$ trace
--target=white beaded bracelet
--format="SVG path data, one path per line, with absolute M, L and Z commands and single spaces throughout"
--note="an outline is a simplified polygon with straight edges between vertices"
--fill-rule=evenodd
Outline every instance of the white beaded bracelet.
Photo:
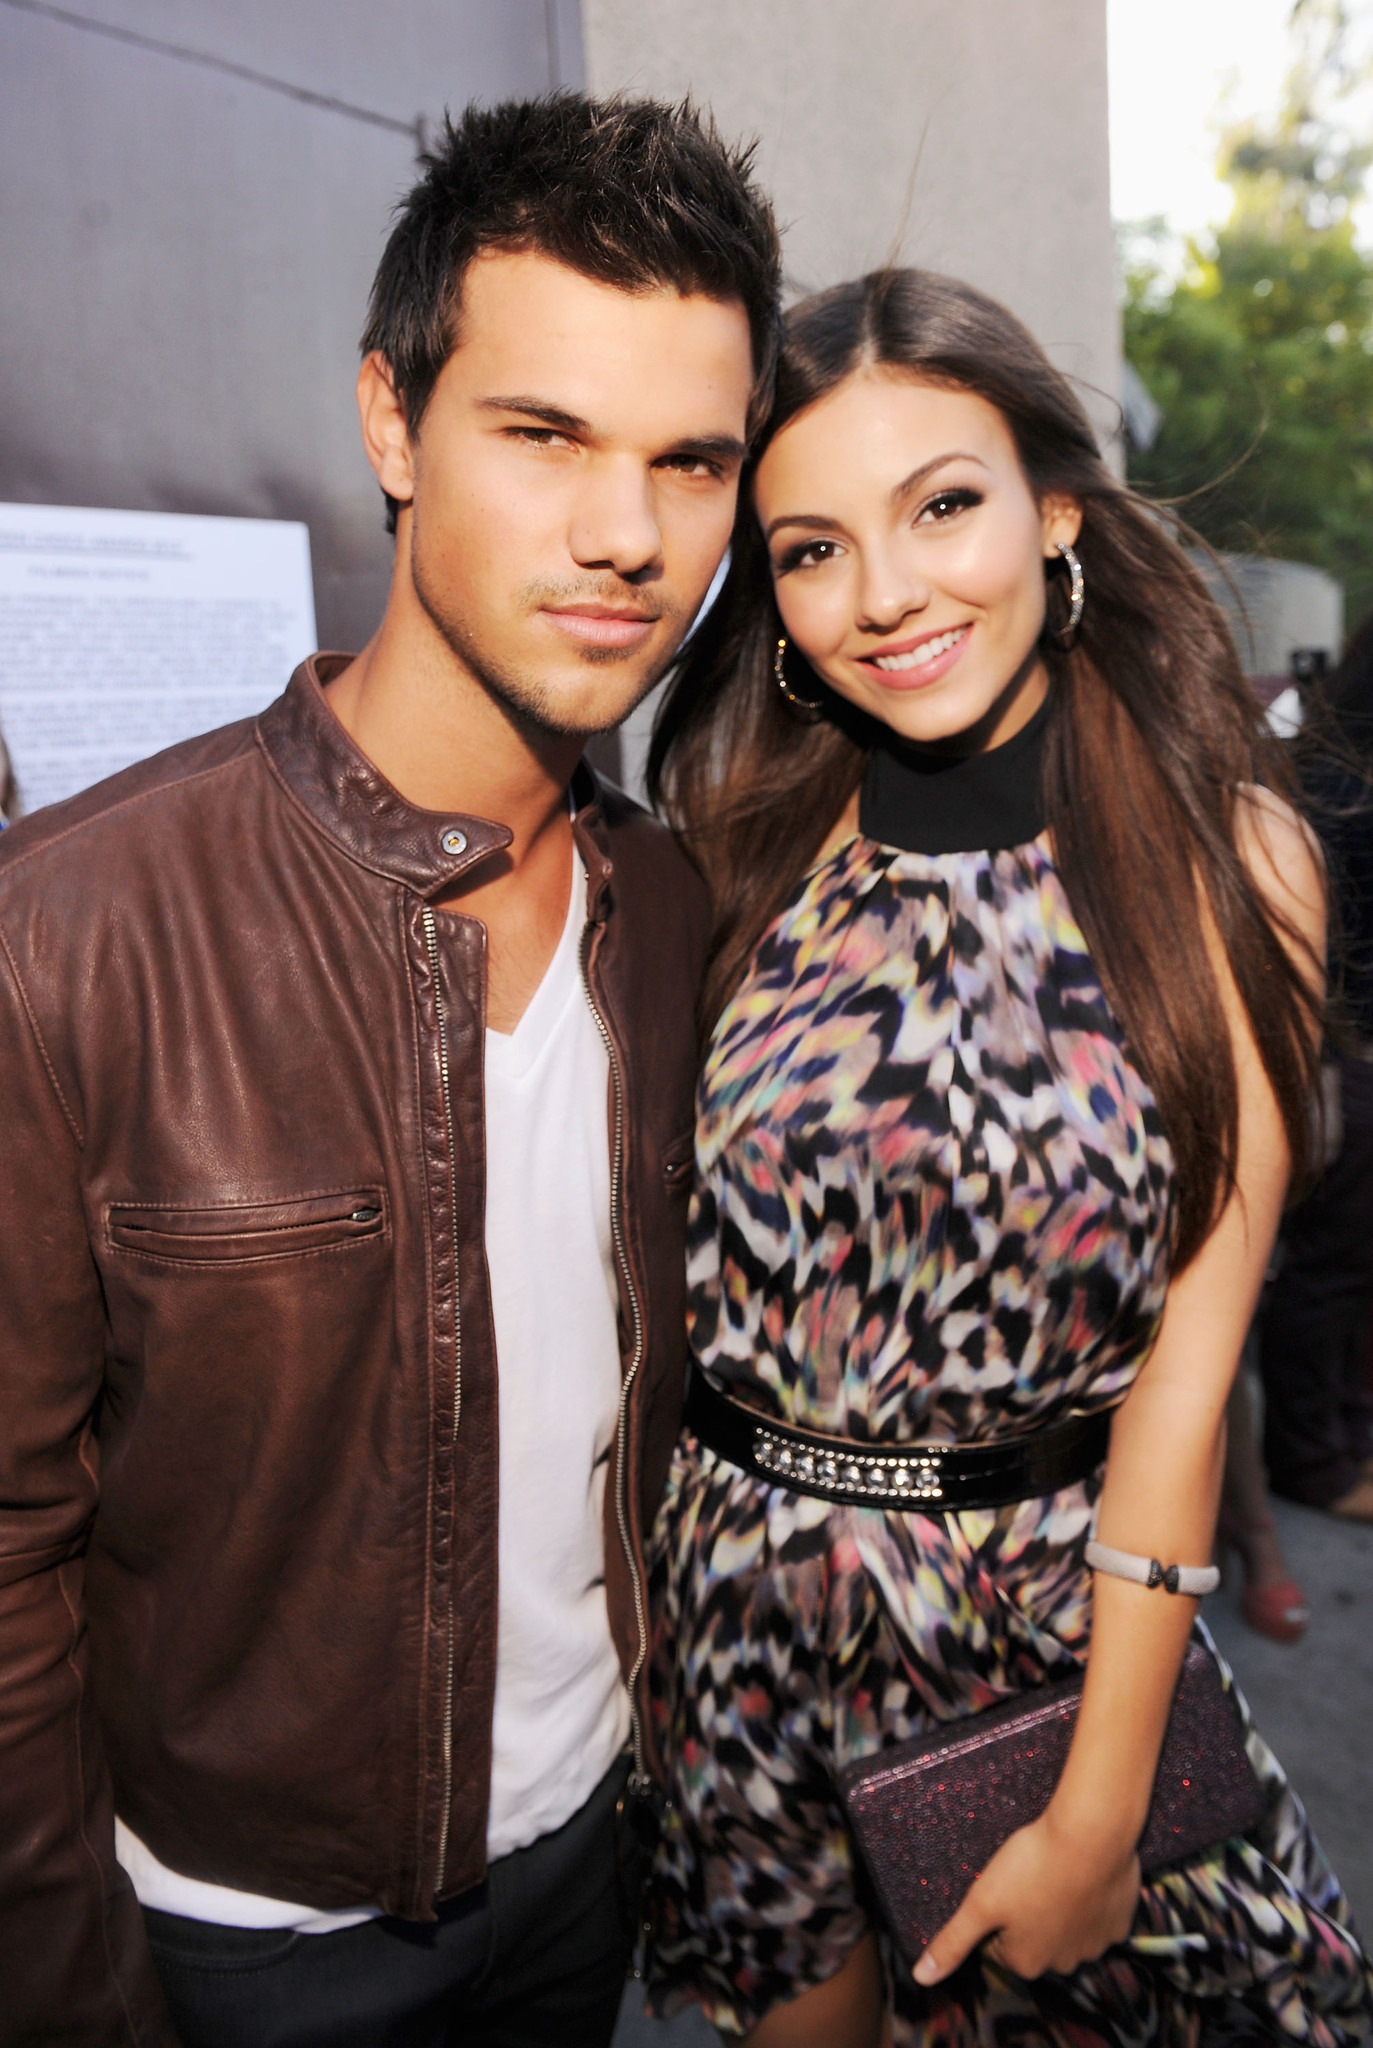
M 1215 1566 L 1191 1567 L 1174 1564 L 1163 1566 L 1158 1559 L 1118 1550 L 1092 1539 L 1086 1544 L 1085 1559 L 1091 1568 L 1151 1588 L 1162 1586 L 1170 1593 L 1199 1597 L 1214 1591 L 1220 1582 L 1220 1572 Z

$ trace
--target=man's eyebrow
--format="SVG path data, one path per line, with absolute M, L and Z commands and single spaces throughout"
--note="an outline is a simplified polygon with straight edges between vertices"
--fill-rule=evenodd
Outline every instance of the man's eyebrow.
M 673 444 L 665 452 L 665 456 L 691 455 L 725 461 L 742 461 L 747 453 L 747 444 L 737 437 L 729 434 L 709 434 L 697 436 L 689 436 Z
M 953 450 L 941 454 L 920 465 L 892 488 L 889 495 L 891 503 L 898 504 L 916 490 L 933 474 L 949 463 L 958 460 L 970 461 L 985 469 L 988 465 L 980 458 L 968 451 Z M 809 530 L 840 528 L 844 522 L 822 515 L 797 513 L 781 515 L 768 526 L 765 538 L 769 541 L 778 530 L 787 527 L 797 527 Z
M 480 410 L 492 412 L 513 412 L 535 420 L 555 430 L 583 437 L 591 436 L 593 430 L 589 422 L 532 395 L 516 394 L 490 396 L 477 401 Z

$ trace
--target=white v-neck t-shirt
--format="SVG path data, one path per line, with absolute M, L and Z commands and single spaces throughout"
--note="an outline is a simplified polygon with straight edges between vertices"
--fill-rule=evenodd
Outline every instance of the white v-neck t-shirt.
M 586 874 L 577 859 L 567 922 L 555 956 L 513 1035 L 486 1032 L 486 1246 L 499 1370 L 500 1492 L 498 1633 L 488 1854 L 495 1859 L 554 1830 L 582 1806 L 628 1739 L 628 1702 L 610 1632 L 605 1590 L 604 1493 L 614 1445 L 621 1380 L 615 1264 L 610 1228 L 609 1058 L 583 987 L 579 958 L 587 896 Z
M 605 1591 L 604 1493 L 613 1452 L 621 1379 L 610 1199 L 608 1054 L 582 984 L 579 954 L 587 907 L 586 871 L 576 854 L 565 929 L 540 985 L 512 1034 L 485 1033 L 486 1251 L 497 1353 L 499 1438 L 498 1623 L 487 1856 L 493 1861 L 557 1829 L 584 1804 L 629 1737 L 629 1705 L 610 1631 Z M 116 1850 L 143 1905 L 225 1925 L 331 1932 L 373 1916 L 368 1910 L 323 1911 L 205 1883 L 167 1870 L 122 1822 L 116 1821 Z

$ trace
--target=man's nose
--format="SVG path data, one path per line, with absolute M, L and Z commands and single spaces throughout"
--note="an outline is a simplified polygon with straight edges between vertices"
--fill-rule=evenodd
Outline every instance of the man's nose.
M 580 483 L 569 539 L 571 551 L 580 568 L 613 570 L 623 578 L 638 576 L 661 565 L 662 537 L 655 504 L 652 474 L 640 462 L 617 460 L 592 463 Z

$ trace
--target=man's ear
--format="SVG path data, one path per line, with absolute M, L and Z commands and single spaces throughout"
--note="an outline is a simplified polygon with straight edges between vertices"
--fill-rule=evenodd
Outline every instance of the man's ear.
M 374 351 L 365 356 L 358 375 L 356 391 L 364 447 L 383 492 L 404 505 L 412 500 L 414 487 L 414 464 L 410 437 L 404 411 L 394 387 L 389 364 L 380 352 Z
M 1059 544 L 1075 545 L 1082 526 L 1083 509 L 1080 501 L 1063 493 L 1049 493 L 1040 502 L 1043 554 L 1051 560 L 1055 555 Z

